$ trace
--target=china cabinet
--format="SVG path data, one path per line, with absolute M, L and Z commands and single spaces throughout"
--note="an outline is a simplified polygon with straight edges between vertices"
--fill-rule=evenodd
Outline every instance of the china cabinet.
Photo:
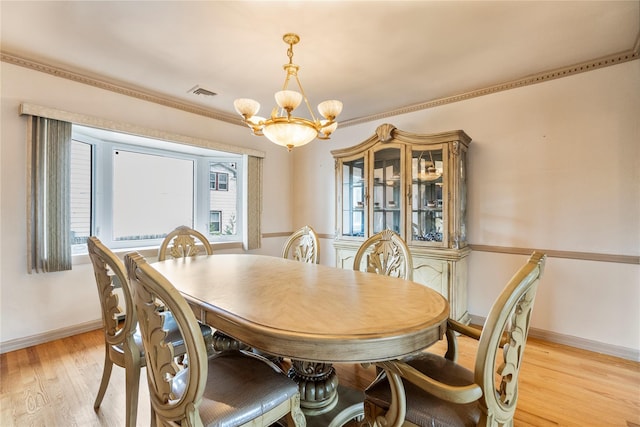
M 334 243 L 337 266 L 352 269 L 354 255 L 362 242 L 370 236 L 388 228 L 396 232 L 407 242 L 412 254 L 414 280 L 435 289 L 449 300 L 452 318 L 468 323 L 467 298 L 467 259 L 469 252 L 466 228 L 467 152 L 471 139 L 464 131 L 459 130 L 435 134 L 417 134 L 401 131 L 389 123 L 377 127 L 375 134 L 359 144 L 349 148 L 332 151 L 336 165 L 336 217 L 337 231 Z

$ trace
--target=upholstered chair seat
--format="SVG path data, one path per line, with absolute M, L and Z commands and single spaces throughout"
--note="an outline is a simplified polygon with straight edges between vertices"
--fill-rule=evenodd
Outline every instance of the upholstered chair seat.
M 407 400 L 406 404 L 407 408 L 406 420 L 416 420 L 416 424 L 420 426 L 477 426 L 481 413 L 480 407 L 477 401 L 466 404 L 453 405 L 430 394 L 421 392 L 419 387 L 407 381 L 403 381 Z M 467 369 L 441 356 L 425 352 L 402 360 L 406 363 L 415 368 L 425 375 L 445 384 L 456 386 L 468 386 L 474 384 L 474 373 Z M 386 375 L 380 375 L 366 390 L 367 400 L 379 407 L 388 410 L 391 399 L 390 387 Z M 423 417 L 426 412 L 428 417 Z
M 223 352 L 208 362 L 208 375 L 205 383 L 203 396 L 199 408 L 199 412 L 204 426 L 241 426 L 257 418 L 275 408 L 282 403 L 294 398 L 298 393 L 297 385 L 281 374 L 266 365 L 264 361 L 243 352 Z M 188 369 L 182 371 L 173 379 L 172 389 L 178 399 L 182 397 L 187 385 Z M 250 393 L 243 393 L 248 387 L 252 389 Z M 254 395 L 260 395 L 262 399 L 256 400 Z

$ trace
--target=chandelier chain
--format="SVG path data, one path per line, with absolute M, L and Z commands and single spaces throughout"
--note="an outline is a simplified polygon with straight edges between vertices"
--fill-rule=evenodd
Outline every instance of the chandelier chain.
M 291 65 L 293 64 L 292 60 L 293 56 L 293 45 L 291 42 L 287 51 L 287 55 L 289 59 L 289 64 Z

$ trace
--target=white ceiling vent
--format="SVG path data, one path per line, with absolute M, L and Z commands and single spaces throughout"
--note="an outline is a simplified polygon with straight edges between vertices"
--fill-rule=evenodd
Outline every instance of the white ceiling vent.
M 196 95 L 207 96 L 214 96 L 218 94 L 216 93 L 211 91 L 203 88 L 198 85 L 197 85 L 192 88 L 188 90 L 188 93 L 192 93 Z

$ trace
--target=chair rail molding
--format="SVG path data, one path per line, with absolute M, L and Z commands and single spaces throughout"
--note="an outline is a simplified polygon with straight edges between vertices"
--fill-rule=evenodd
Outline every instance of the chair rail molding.
M 640 256 L 630 255 L 610 254 L 586 252 L 570 251 L 547 249 L 537 249 L 546 253 L 549 258 L 559 258 L 572 259 L 584 261 L 591 261 L 630 264 L 640 264 Z M 489 252 L 519 255 L 529 255 L 535 250 L 531 248 L 507 247 L 499 246 L 468 244 L 473 251 L 484 252 Z
M 583 261 L 589 261 L 630 264 L 635 265 L 640 265 L 640 256 L 634 255 L 629 255 L 571 251 L 548 249 L 536 249 L 546 253 L 548 258 L 556 258 L 573 259 Z M 536 248 L 511 247 L 475 244 L 469 244 L 470 249 L 479 252 L 488 252 L 517 255 L 530 255 Z M 287 237 L 293 233 L 293 231 L 277 232 L 263 233 L 261 238 L 272 238 Z M 335 238 L 335 234 L 318 233 L 318 238 L 332 240 Z

